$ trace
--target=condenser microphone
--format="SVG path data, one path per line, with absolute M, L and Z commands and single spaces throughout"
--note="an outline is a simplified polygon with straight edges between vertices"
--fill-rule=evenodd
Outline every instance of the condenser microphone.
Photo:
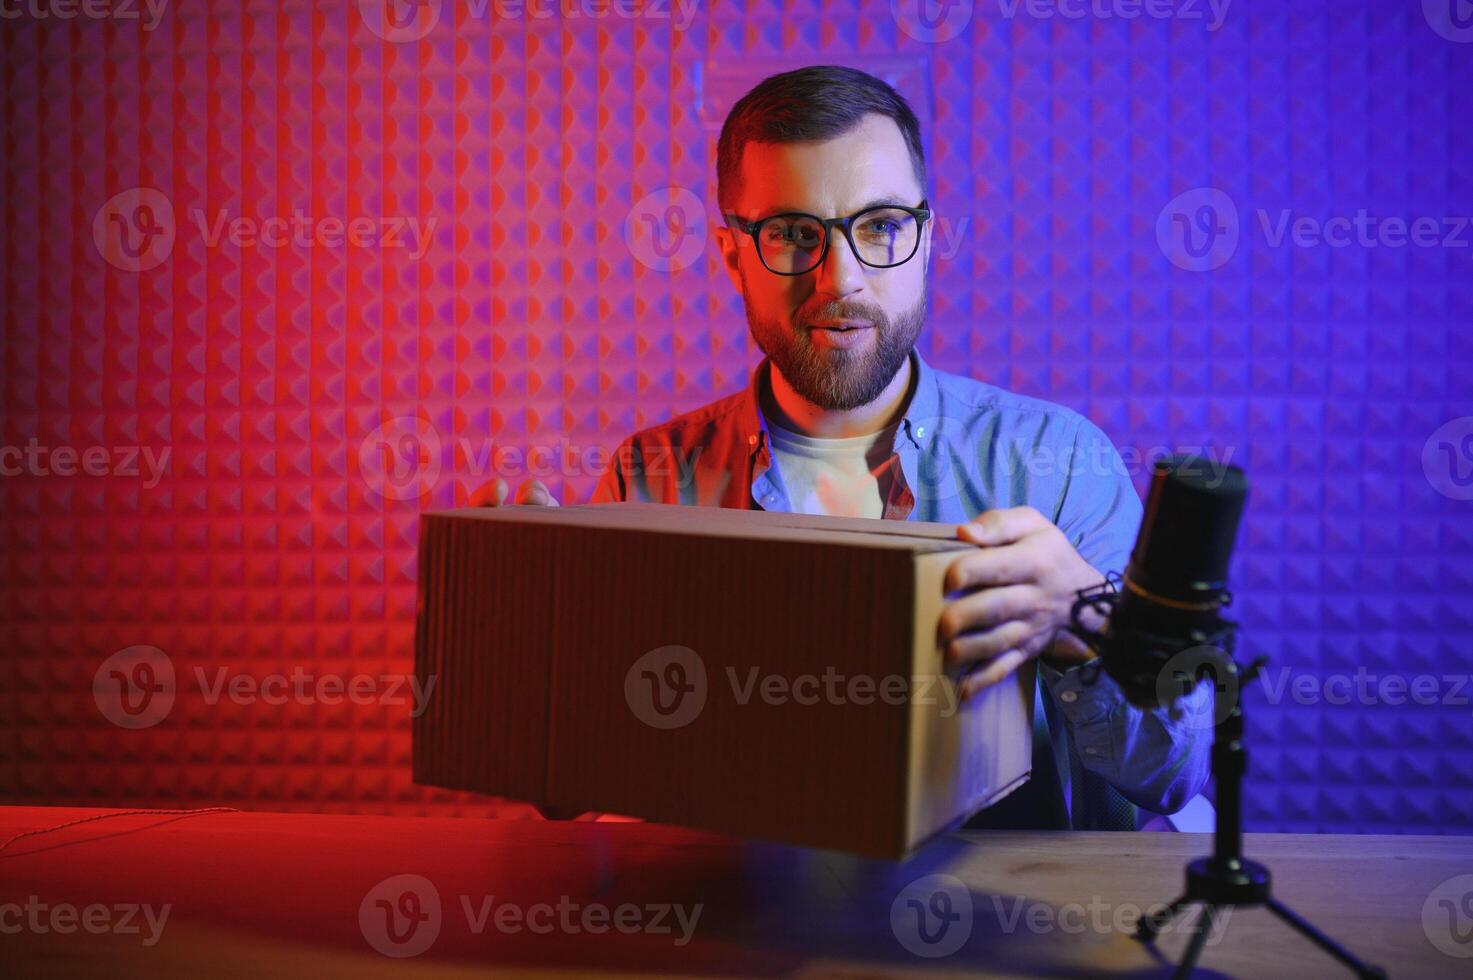
M 1220 686 L 1226 678 L 1238 685 L 1221 704 L 1215 695 L 1210 766 L 1217 786 L 1214 854 L 1188 864 L 1186 891 L 1161 912 L 1146 913 L 1137 921 L 1136 938 L 1149 944 L 1190 904 L 1203 904 L 1197 933 L 1173 976 L 1191 976 L 1209 929 L 1199 928 L 1222 909 L 1264 906 L 1363 978 L 1386 978 L 1385 970 L 1363 962 L 1273 897 L 1269 868 L 1244 857 L 1242 847 L 1242 786 L 1248 763 L 1240 686 L 1258 677 L 1266 658 L 1261 657 L 1243 671 L 1231 651 L 1237 626 L 1219 614 L 1228 601 L 1227 572 L 1248 491 L 1242 470 L 1197 456 L 1171 456 L 1155 463 L 1141 527 L 1124 575 L 1080 593 L 1072 607 L 1072 629 L 1097 655 L 1103 670 L 1117 682 L 1127 700 L 1141 708 L 1171 708 L 1201 683 L 1203 667 Z
M 1164 457 L 1155 463 L 1141 527 L 1117 593 L 1103 587 L 1082 593 L 1073 608 L 1074 630 L 1099 656 L 1104 670 L 1118 683 L 1129 702 L 1147 708 L 1160 705 L 1159 681 L 1168 662 L 1179 653 L 1198 647 L 1229 645 L 1233 625 L 1222 618 L 1219 610 L 1230 601 L 1227 573 L 1247 495 L 1247 482 L 1242 469 L 1193 454 Z M 1088 628 L 1080 619 L 1086 608 L 1108 616 L 1098 629 Z

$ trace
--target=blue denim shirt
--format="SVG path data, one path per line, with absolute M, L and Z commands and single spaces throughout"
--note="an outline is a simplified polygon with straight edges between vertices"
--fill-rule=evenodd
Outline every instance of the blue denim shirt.
M 1142 517 L 1142 505 L 1119 454 L 1104 432 L 1076 411 L 969 378 L 935 370 L 915 351 L 911 352 L 912 383 L 903 417 L 895 430 L 892 454 L 878 473 L 887 492 L 883 519 L 965 523 L 986 510 L 1024 505 L 1034 507 L 1059 527 L 1086 561 L 1102 573 L 1124 570 Z M 1109 677 L 1088 664 L 1062 672 L 1040 663 L 1035 708 L 1034 784 L 1024 803 L 1033 811 L 1018 817 L 1027 826 L 1084 828 L 1110 825 L 1099 798 L 1086 784 L 1101 779 L 1136 806 L 1159 813 L 1174 813 L 1200 791 L 1209 775 L 1210 731 L 1192 720 L 1211 717 L 1209 685 L 1200 685 L 1186 711 L 1143 710 L 1130 705 Z M 767 385 L 768 360 L 756 366 L 746 389 L 632 435 L 621 443 L 594 493 L 593 502 L 628 500 L 775 511 L 791 510 L 771 453 L 758 393 Z

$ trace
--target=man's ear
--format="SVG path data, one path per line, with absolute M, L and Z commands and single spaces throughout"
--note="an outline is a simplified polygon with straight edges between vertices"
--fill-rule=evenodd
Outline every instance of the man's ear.
M 722 265 L 738 293 L 742 294 L 742 285 L 740 273 L 740 260 L 742 240 L 746 237 L 744 233 L 735 230 L 723 224 L 716 227 L 714 233 L 722 255 Z

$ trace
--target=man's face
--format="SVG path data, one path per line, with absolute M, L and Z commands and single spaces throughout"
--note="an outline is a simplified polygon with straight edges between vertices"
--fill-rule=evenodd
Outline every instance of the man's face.
M 722 226 L 716 231 L 727 271 L 742 294 L 751 331 L 759 347 L 798 394 L 825 410 L 849 410 L 871 402 L 886 388 L 914 346 L 924 320 L 931 223 L 923 225 L 918 252 L 905 265 L 878 269 L 861 264 L 839 229 L 832 230 L 826 258 L 816 269 L 797 276 L 776 275 L 764 267 L 750 235 Z M 805 212 L 822 218 L 845 217 L 880 203 L 917 207 L 923 197 L 903 136 L 893 120 L 873 113 L 846 134 L 821 143 L 746 144 L 741 161 L 741 191 L 726 210 L 747 221 L 786 211 Z

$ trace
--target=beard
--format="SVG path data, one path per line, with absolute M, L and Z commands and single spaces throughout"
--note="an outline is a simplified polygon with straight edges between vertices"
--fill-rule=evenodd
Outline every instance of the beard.
M 845 412 L 873 402 L 886 389 L 916 344 L 925 317 L 927 298 L 924 288 L 916 304 L 893 320 L 876 305 L 855 301 L 835 301 L 798 314 L 792 330 L 756 315 L 747 299 L 743 275 L 744 300 L 750 331 L 758 346 L 796 393 L 820 409 Z M 833 319 L 857 319 L 871 322 L 875 331 L 874 342 L 861 349 L 818 348 L 811 342 L 811 322 Z

